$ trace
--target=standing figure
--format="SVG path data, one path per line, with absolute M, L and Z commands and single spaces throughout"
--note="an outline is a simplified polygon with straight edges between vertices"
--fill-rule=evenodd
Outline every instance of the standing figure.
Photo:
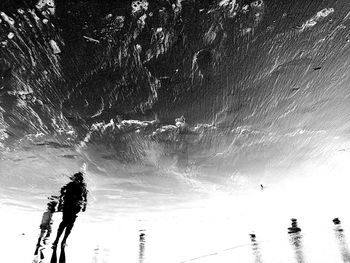
M 54 249 L 57 245 L 60 238 L 65 228 L 65 234 L 61 243 L 61 246 L 65 246 L 68 237 L 72 229 L 78 213 L 81 211 L 85 212 L 87 203 L 87 193 L 86 184 L 84 181 L 83 173 L 79 172 L 70 177 L 71 181 L 66 185 L 61 188 L 61 193 L 60 197 L 59 210 L 62 210 L 63 214 L 62 222 L 60 224 L 57 232 L 57 236 L 53 244 Z
M 57 203 L 57 201 L 50 197 L 51 201 L 47 204 L 47 210 L 43 213 L 41 222 L 40 227 L 41 231 L 37 242 L 36 247 L 34 254 L 36 256 L 38 255 L 39 249 L 40 251 L 40 259 L 43 259 L 44 257 L 42 250 L 44 246 L 42 245 L 47 245 L 48 241 L 49 238 L 51 234 L 52 228 L 51 226 L 53 222 L 52 218 L 53 214 L 56 210 L 55 210 Z M 36 262 L 37 259 L 33 260 Z

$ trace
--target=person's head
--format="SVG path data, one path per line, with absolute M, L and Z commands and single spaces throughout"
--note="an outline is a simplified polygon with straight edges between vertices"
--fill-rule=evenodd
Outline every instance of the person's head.
M 51 200 L 53 201 L 50 201 L 47 205 L 47 210 L 53 213 L 53 211 L 54 213 L 56 209 L 57 201 Z
M 82 172 L 77 172 L 79 173 L 76 173 L 70 177 L 71 180 L 77 182 L 82 182 L 84 181 L 84 177 Z

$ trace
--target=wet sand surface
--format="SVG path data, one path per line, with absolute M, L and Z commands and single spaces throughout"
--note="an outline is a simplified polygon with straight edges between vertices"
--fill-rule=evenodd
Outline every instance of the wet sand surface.
M 2 0 L 0 5 L 0 242 L 2 261 L 18 263 L 32 261 L 40 231 L 39 227 L 50 196 L 59 196 L 61 187 L 67 184 L 74 173 L 83 172 L 88 191 L 86 212 L 79 213 L 63 255 L 59 244 L 53 256 L 51 246 L 62 218 L 62 212 L 53 213 L 52 232 L 47 244 L 40 247 L 45 262 L 141 262 L 145 263 L 210 262 L 305 262 L 326 263 L 349 262 L 350 215 L 348 211 L 350 158 L 350 33 L 350 5 L 348 0 L 291 0 L 135 1 L 50 1 L 12 1 Z

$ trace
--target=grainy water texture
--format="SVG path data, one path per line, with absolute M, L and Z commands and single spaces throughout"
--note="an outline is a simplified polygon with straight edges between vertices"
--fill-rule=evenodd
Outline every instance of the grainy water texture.
M 349 210 L 350 164 L 350 3 L 346 0 L 168 0 L 111 1 L 63 0 L 18 1 L 0 0 L 0 232 L 1 262 L 40 262 L 68 262 L 99 263 L 119 262 L 168 263 L 193 262 L 287 263 L 298 262 L 332 263 L 349 262 L 350 214 Z M 65 246 L 51 249 L 62 216 L 62 212 L 54 212 L 51 235 L 40 248 L 40 253 L 34 256 L 43 214 L 47 209 L 48 196 L 59 196 L 61 187 L 70 181 L 69 177 L 79 171 L 84 173 L 88 191 L 86 212 L 80 212 Z

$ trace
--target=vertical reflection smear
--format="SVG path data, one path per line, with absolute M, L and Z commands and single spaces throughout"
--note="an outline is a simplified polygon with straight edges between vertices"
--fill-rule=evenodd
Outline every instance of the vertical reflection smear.
M 259 245 L 257 241 L 256 240 L 256 235 L 254 234 L 250 234 L 251 245 L 252 247 L 253 253 L 255 260 L 254 262 L 257 263 L 263 263 Z
M 302 234 L 301 233 L 300 234 L 301 230 L 298 226 L 298 224 L 297 219 L 293 219 L 295 218 L 291 219 L 292 223 L 291 222 L 291 227 L 288 228 L 288 233 L 290 237 L 290 242 L 295 252 L 295 256 L 296 260 L 298 263 L 302 263 L 306 262 L 303 250 L 302 238 L 303 238 Z
M 348 243 L 347 245 L 346 238 L 344 232 L 344 231 L 341 225 L 341 221 L 337 218 L 334 218 L 333 220 L 334 226 L 334 230 L 336 238 L 337 239 L 339 248 L 343 262 L 350 262 L 350 253 L 348 247 Z
M 100 252 L 100 248 L 98 246 L 94 249 L 93 260 L 92 258 L 92 263 L 97 263 L 98 261 L 99 256 Z
M 145 235 L 144 231 L 146 230 L 142 230 L 140 231 L 139 240 L 139 263 L 143 263 L 144 262 L 145 248 Z

